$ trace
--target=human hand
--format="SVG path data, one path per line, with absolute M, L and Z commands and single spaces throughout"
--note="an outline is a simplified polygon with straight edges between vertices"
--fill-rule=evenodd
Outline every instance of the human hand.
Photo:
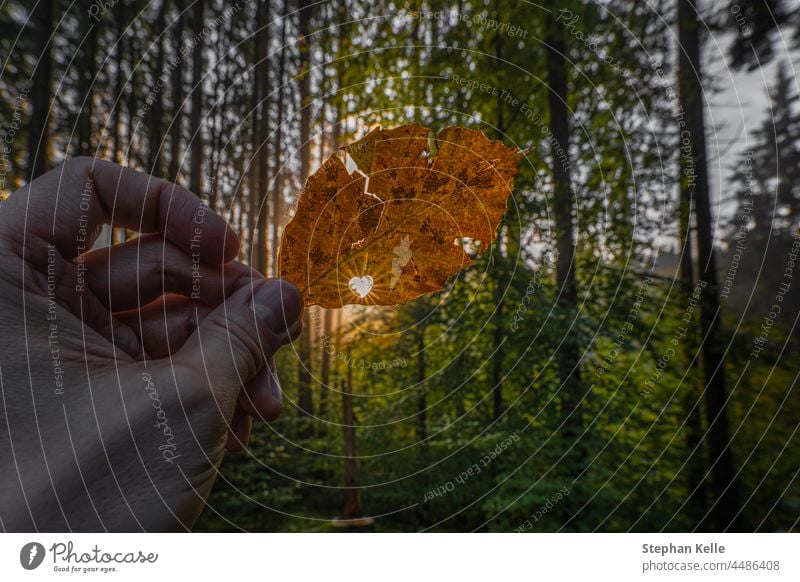
M 190 529 L 204 506 L 226 448 L 238 451 L 246 445 L 253 417 L 273 420 L 281 411 L 282 395 L 271 356 L 299 333 L 303 300 L 295 287 L 281 280 L 268 280 L 236 260 L 239 238 L 199 198 L 177 185 L 103 161 L 77 157 L 25 186 L 0 204 L 0 392 L 3 412 L 0 418 L 0 527 L 8 531 L 118 531 Z M 142 233 L 137 239 L 98 250 L 90 250 L 104 223 Z

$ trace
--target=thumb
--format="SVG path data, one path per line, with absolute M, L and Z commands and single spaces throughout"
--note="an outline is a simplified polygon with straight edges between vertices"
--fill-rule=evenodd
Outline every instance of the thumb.
M 241 388 L 258 374 L 277 350 L 291 339 L 291 331 L 301 316 L 303 309 L 302 296 L 296 287 L 289 282 L 278 279 L 261 279 L 238 290 L 208 315 L 187 342 L 178 352 L 173 360 L 197 371 L 202 371 L 227 418 L 232 411 Z

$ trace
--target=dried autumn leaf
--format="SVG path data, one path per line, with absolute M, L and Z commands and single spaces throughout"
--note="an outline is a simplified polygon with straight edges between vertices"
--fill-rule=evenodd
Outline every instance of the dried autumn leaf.
M 491 245 L 508 200 L 521 156 L 520 150 L 488 139 L 481 131 L 449 126 L 432 138 L 428 128 L 414 124 L 387 130 L 379 128 L 344 149 L 358 168 L 350 173 L 340 155 L 333 155 L 307 182 L 299 200 L 294 218 L 284 230 L 279 261 L 279 274 L 302 289 L 306 304 L 334 308 L 347 304 L 396 305 L 441 289 L 452 275 L 472 264 L 461 241 L 472 240 L 479 252 Z

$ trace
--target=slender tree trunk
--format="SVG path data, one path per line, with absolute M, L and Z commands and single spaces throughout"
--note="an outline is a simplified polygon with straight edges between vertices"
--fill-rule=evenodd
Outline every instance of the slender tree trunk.
M 128 52 L 128 61 L 130 64 L 130 73 L 127 82 L 129 86 L 127 90 L 126 101 L 127 125 L 127 145 L 124 156 L 127 160 L 129 166 L 134 166 L 134 158 L 139 158 L 132 146 L 134 142 L 134 135 L 140 130 L 138 117 L 137 107 L 139 92 L 138 74 L 136 65 L 139 57 L 139 40 L 137 26 L 137 19 L 134 18 L 130 24 L 127 48 Z M 131 14 L 137 14 L 137 5 L 135 0 L 131 3 Z
M 274 177 L 272 195 L 272 222 L 271 261 L 274 276 L 278 276 L 278 252 L 282 225 L 283 201 L 283 171 L 281 167 L 281 156 L 283 149 L 284 97 L 283 87 L 285 75 L 286 53 L 286 39 L 288 15 L 288 0 L 284 0 L 281 16 L 281 25 L 280 48 L 276 88 L 277 110 L 275 140 L 273 151 L 273 169 Z
M 256 2 L 255 26 L 256 30 L 252 36 L 254 40 L 253 65 L 253 79 L 251 95 L 252 99 L 251 106 L 251 157 L 248 169 L 248 191 L 249 195 L 248 206 L 248 239 L 250 250 L 250 265 L 258 270 L 260 266 L 257 244 L 257 235 L 259 207 L 259 174 L 258 163 L 260 150 L 263 146 L 261 132 L 262 126 L 260 116 L 262 97 L 262 92 L 265 87 L 261 77 L 263 70 L 258 64 L 264 53 L 262 46 L 263 36 L 260 31 L 265 26 L 263 10 L 261 10 L 262 2 Z
M 686 331 L 682 349 L 684 361 L 687 367 L 688 387 L 685 405 L 687 420 L 686 441 L 688 454 L 687 465 L 687 484 L 689 492 L 689 509 L 694 521 L 694 527 L 701 530 L 705 529 L 706 514 L 708 509 L 703 447 L 702 409 L 700 403 L 703 387 L 693 370 L 692 362 L 697 348 L 698 331 L 693 317 Z M 680 197 L 679 212 L 682 254 L 680 268 L 684 302 L 688 303 L 694 291 L 693 251 L 691 232 L 691 190 L 682 187 Z
M 334 66 L 335 74 L 336 90 L 334 99 L 335 103 L 335 114 L 332 134 L 333 148 L 338 151 L 342 141 L 343 125 L 347 122 L 343 118 L 343 110 L 342 105 L 347 97 L 343 94 L 342 79 L 344 74 L 343 53 L 343 46 L 347 35 L 345 23 L 347 19 L 346 7 L 345 2 L 340 2 L 336 8 L 337 28 L 336 53 L 337 58 Z
M 244 221 L 245 214 L 244 207 L 244 202 L 241 195 L 239 195 L 237 203 L 238 210 L 237 225 L 237 232 L 241 233 L 245 231 L 246 225 Z M 243 260 L 245 251 L 242 244 L 242 246 L 239 251 L 239 260 Z
M 310 150 L 311 97 L 310 84 L 310 48 L 309 29 L 311 5 L 310 0 L 302 0 L 299 12 L 299 49 L 300 59 L 299 64 L 300 84 L 300 177 L 303 184 L 309 176 L 311 151 Z M 299 397 L 298 402 L 301 413 L 308 416 L 313 416 L 313 405 L 311 387 L 311 342 L 310 327 L 308 320 L 308 310 L 304 314 L 305 324 L 300 338 L 298 350 L 299 360 Z
M 329 309 L 321 309 L 320 317 L 322 318 L 322 335 L 318 338 L 320 349 L 320 377 L 321 389 L 319 400 L 318 414 L 322 419 L 324 414 L 327 403 L 329 389 L 330 351 L 329 347 L 331 340 L 331 319 L 332 315 Z M 321 133 L 320 148 L 320 167 L 324 161 L 325 150 L 324 129 Z
M 319 399 L 319 418 L 325 418 L 332 384 L 330 374 L 331 346 L 339 344 L 332 338 L 333 330 L 333 323 L 334 313 L 329 310 L 323 310 L 323 332 L 324 342 L 320 342 L 321 350 L 320 376 L 322 385 L 322 389 Z M 336 152 L 339 147 L 339 131 L 334 129 L 330 144 L 331 153 Z M 325 150 L 324 129 L 320 145 L 320 165 L 324 164 Z M 282 47 L 281 54 L 279 83 L 283 83 L 284 65 L 284 51 Z M 285 25 L 281 35 L 281 47 L 285 45 Z M 284 0 L 284 15 L 288 5 L 288 0 Z M 336 124 L 337 129 L 339 120 L 337 115 Z M 322 117 L 324 121 L 324 107 Z M 337 330 L 340 328 L 337 321 Z M 337 309 L 337 317 L 340 315 Z M 273 232 L 277 232 L 277 227 Z M 325 427 L 324 423 L 320 426 Z
M 183 47 L 183 37 L 185 0 L 174 0 L 177 16 L 172 32 L 172 42 L 174 51 L 171 75 L 172 120 L 170 131 L 170 163 L 168 172 L 169 180 L 180 184 L 181 160 L 183 153 L 181 149 L 182 141 L 184 112 L 183 108 L 184 94 L 183 71 L 183 57 L 180 52 Z
M 416 438 L 418 443 L 425 443 L 427 436 L 427 407 L 425 381 L 427 373 L 426 369 L 425 346 L 424 336 L 425 326 L 420 323 L 417 335 L 417 403 L 416 426 Z
M 505 277 L 503 275 L 504 262 L 500 249 L 501 237 L 498 237 L 494 268 L 493 300 L 495 307 L 495 312 L 493 320 L 493 345 L 494 353 L 492 357 L 491 370 L 492 414 L 492 419 L 497 420 L 501 417 L 503 410 L 503 401 L 502 386 L 504 355 L 504 338 L 505 332 L 503 312 L 504 308 L 503 290 Z
M 163 107 L 163 100 L 162 96 L 163 86 L 158 86 L 167 80 L 163 78 L 164 60 L 164 37 L 162 33 L 166 26 L 166 19 L 169 1 L 162 0 L 156 20 L 156 29 L 158 36 L 153 72 L 154 89 L 153 101 L 148 112 L 148 156 L 147 169 L 152 175 L 161 177 L 163 174 L 161 148 L 162 142 Z
M 494 352 L 491 367 L 491 387 L 493 399 L 492 418 L 497 421 L 502 414 L 503 408 L 502 382 L 505 352 L 503 339 L 505 334 L 504 315 L 504 292 L 506 281 L 505 271 L 506 263 L 503 251 L 503 228 L 502 225 L 495 245 L 494 262 L 493 266 L 494 280 L 493 297 L 495 308 L 493 332 L 493 344 Z M 496 103 L 497 109 L 496 139 L 503 140 L 505 132 L 505 125 L 502 99 L 499 95 Z M 495 55 L 497 62 L 502 62 L 502 39 L 499 32 L 494 35 Z M 495 16 L 497 23 L 502 21 L 499 12 L 499 2 L 495 1 Z
M 232 83 L 232 71 L 230 66 L 220 64 L 217 68 L 213 92 L 213 121 L 210 139 L 210 151 L 208 157 L 208 162 L 211 167 L 210 171 L 207 171 L 210 178 L 211 187 L 209 193 L 209 206 L 213 209 L 218 210 L 220 195 L 219 183 L 223 166 L 221 162 L 223 149 L 225 121 L 233 91 L 229 89 Z M 228 49 L 223 45 L 216 43 L 215 48 L 214 62 L 219 63 L 223 62 Z M 229 34 L 229 31 L 220 30 L 220 34 Z
M 342 420 L 344 447 L 344 500 L 340 519 L 356 519 L 362 517 L 361 491 L 358 484 L 356 452 L 355 416 L 353 410 L 353 396 L 352 367 L 348 365 L 347 379 L 346 383 L 342 383 Z M 348 349 L 348 363 L 350 358 L 350 353 Z
M 705 340 L 702 346 L 703 369 L 705 378 L 706 414 L 712 488 L 714 499 L 712 514 L 715 528 L 721 530 L 738 528 L 736 516 L 739 510 L 738 484 L 736 480 L 732 455 L 729 423 L 726 405 L 727 399 L 719 295 L 713 239 L 707 166 L 700 52 L 699 23 L 694 0 L 678 0 L 679 42 L 679 99 L 685 118 L 685 126 L 682 130 L 689 140 L 689 151 L 681 154 L 684 196 L 694 200 L 697 230 L 699 277 L 704 284 L 700 300 L 701 333 Z
M 125 85 L 125 80 L 123 68 L 124 61 L 127 51 L 127 34 L 125 30 L 127 23 L 126 0 L 120 0 L 117 11 L 117 42 L 114 61 L 116 69 L 115 73 L 112 120 L 112 159 L 117 163 L 122 163 L 122 146 L 121 137 L 122 127 L 121 114 L 123 102 L 122 98 Z
M 261 38 L 256 44 L 260 51 L 258 55 L 256 67 L 260 69 L 259 80 L 262 86 L 259 92 L 259 102 L 257 110 L 257 114 L 259 121 L 259 147 L 257 155 L 258 211 L 255 219 L 257 232 L 256 243 L 256 268 L 262 273 L 267 274 L 269 270 L 267 246 L 268 237 L 267 228 L 269 216 L 268 194 L 269 166 L 267 139 L 269 135 L 269 109 L 268 96 L 271 91 L 268 59 L 270 40 L 269 32 L 270 16 L 270 0 L 264 0 L 260 2 L 259 13 L 259 18 L 263 18 L 262 25 L 256 34 Z
M 301 0 L 301 7 L 299 11 L 298 42 L 299 58 L 299 69 L 300 81 L 299 85 L 300 97 L 300 135 L 301 139 L 300 150 L 301 178 L 304 183 L 310 172 L 311 150 L 310 138 L 311 116 L 311 108 L 310 63 L 311 51 L 309 33 L 311 6 L 310 0 Z
M 54 5 L 54 0 L 40 0 L 33 11 L 31 19 L 35 27 L 37 42 L 36 51 L 37 61 L 33 74 L 31 92 L 31 114 L 28 141 L 28 181 L 33 180 L 48 170 L 50 163 L 50 131 L 49 114 L 52 97 L 53 60 L 52 55 L 52 44 L 50 40 L 54 31 L 53 13 Z
M 76 154 L 85 156 L 92 155 L 94 149 L 92 144 L 93 134 L 92 125 L 94 98 L 94 77 L 96 73 L 97 28 L 99 24 L 87 11 L 82 17 L 81 30 L 82 46 L 80 52 L 80 61 L 76 66 L 79 79 L 78 85 L 79 91 L 78 99 L 80 107 L 76 124 L 77 147 L 75 149 Z
M 333 315 L 328 309 L 321 310 L 322 326 L 322 334 L 320 343 L 321 349 L 320 360 L 320 378 L 321 390 L 319 398 L 318 416 L 323 419 L 327 413 L 331 381 L 330 366 L 330 351 L 333 344 L 333 340 L 331 336 L 332 330 L 332 321 Z M 324 422 L 320 427 L 324 429 L 325 425 Z
M 573 193 L 571 183 L 571 167 L 569 163 L 569 130 L 567 96 L 567 75 L 566 48 L 563 27 L 554 21 L 557 8 L 555 1 L 549 1 L 548 6 L 551 10 L 547 27 L 547 74 L 549 91 L 548 100 L 550 113 L 551 149 L 554 193 L 553 202 L 557 246 L 556 276 L 560 291 L 560 303 L 563 310 L 577 309 L 578 301 L 575 272 L 575 251 L 573 217 Z M 574 444 L 579 466 L 584 460 L 583 447 L 574 443 L 580 436 L 583 423 L 580 406 L 583 395 L 580 370 L 580 350 L 573 334 L 565 337 L 558 355 L 561 380 L 562 411 L 565 421 L 565 438 L 570 447 Z
M 203 72 L 204 65 L 203 50 L 205 40 L 202 36 L 204 25 L 204 0 L 196 0 L 193 10 L 192 29 L 194 44 L 192 48 L 192 86 L 190 124 L 190 132 L 192 136 L 191 149 L 190 189 L 199 196 L 203 193 L 203 160 L 204 150 L 202 124 L 203 120 L 202 114 L 203 102 Z
M 238 191 L 234 196 L 231 205 L 231 221 L 235 220 L 236 230 L 239 234 L 245 232 L 244 216 L 245 216 L 244 207 L 245 199 L 243 189 L 241 186 L 242 182 L 242 178 L 245 174 L 245 168 L 246 160 L 244 155 L 236 155 L 233 161 L 232 175 L 234 176 Z M 237 258 L 240 261 L 246 257 L 244 244 L 241 244 Z M 243 143 L 241 151 L 245 151 L 245 147 Z

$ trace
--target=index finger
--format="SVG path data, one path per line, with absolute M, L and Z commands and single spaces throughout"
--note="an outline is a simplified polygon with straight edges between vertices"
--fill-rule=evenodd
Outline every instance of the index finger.
M 158 233 L 185 251 L 208 263 L 223 263 L 232 260 L 238 253 L 239 241 L 232 229 L 197 196 L 181 186 L 110 162 L 89 157 L 77 157 L 36 179 L 10 197 L 2 217 L 21 225 L 25 217 L 29 231 L 54 244 L 65 258 L 73 258 L 89 250 L 99 234 L 101 225 L 109 224 L 143 233 Z

